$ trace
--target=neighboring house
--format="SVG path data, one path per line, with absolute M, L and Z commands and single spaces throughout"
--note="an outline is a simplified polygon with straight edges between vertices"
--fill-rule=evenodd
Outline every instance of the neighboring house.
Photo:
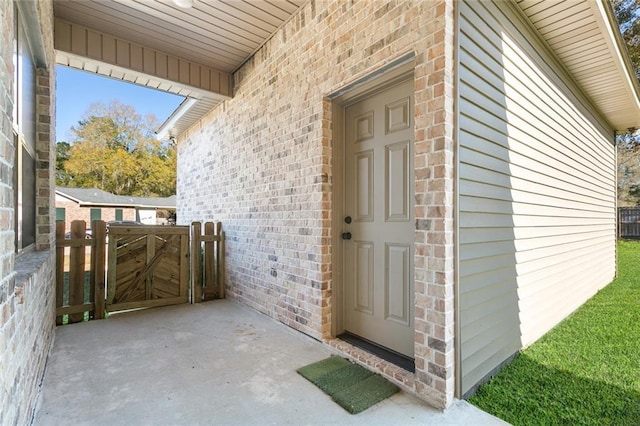
M 165 224 L 167 213 L 175 213 L 176 205 L 176 197 L 144 197 L 120 196 L 94 188 L 70 188 L 56 187 L 55 194 L 56 220 L 66 221 L 66 231 L 70 231 L 70 223 L 74 220 L 85 220 L 88 228 L 93 220 L 114 221 L 135 221 L 150 225 Z M 157 215 L 157 211 L 162 211 L 161 215 Z
M 159 132 L 178 138 L 178 221 L 222 220 L 227 236 L 227 294 L 362 362 L 434 405 L 448 407 L 455 397 L 464 397 L 522 348 L 535 341 L 615 277 L 615 132 L 640 125 L 639 91 L 607 0 L 453 1 L 304 1 L 216 3 L 197 1 L 186 10 L 171 2 L 106 2 L 27 0 L 0 3 L 0 233 L 2 237 L 0 289 L 0 424 L 28 423 L 55 329 L 54 252 L 55 203 L 53 142 L 55 62 L 181 94 L 187 98 Z M 340 337 L 345 331 L 392 350 L 401 368 L 359 349 L 357 339 Z

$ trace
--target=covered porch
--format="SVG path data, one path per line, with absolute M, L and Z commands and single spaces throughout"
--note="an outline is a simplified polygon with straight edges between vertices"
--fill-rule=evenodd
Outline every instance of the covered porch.
M 334 353 L 331 348 L 241 304 L 227 299 L 192 305 L 180 305 L 112 315 L 109 319 L 58 327 L 54 346 L 48 361 L 35 416 L 35 425 L 81 424 L 152 424 L 156 425 L 175 424 L 311 424 L 403 424 L 484 424 L 505 424 L 464 401 L 458 401 L 445 411 L 435 409 L 406 392 L 401 392 L 355 416 L 348 413 L 312 384 L 296 373 L 297 368 L 322 359 Z

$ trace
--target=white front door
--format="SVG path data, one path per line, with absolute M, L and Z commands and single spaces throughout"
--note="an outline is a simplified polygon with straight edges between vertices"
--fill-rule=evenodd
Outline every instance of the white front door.
M 344 162 L 345 166 L 343 235 L 344 327 L 346 331 L 410 357 L 414 357 L 414 249 L 415 227 L 414 221 L 413 92 L 413 80 L 410 79 L 375 94 L 345 108 Z

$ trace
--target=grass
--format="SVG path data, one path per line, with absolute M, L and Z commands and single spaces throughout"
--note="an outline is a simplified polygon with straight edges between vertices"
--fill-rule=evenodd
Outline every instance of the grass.
M 537 342 L 525 350 L 488 383 L 482 386 L 469 402 L 513 425 L 640 425 L 640 242 L 625 241 L 618 244 L 618 265 L 619 277 Z

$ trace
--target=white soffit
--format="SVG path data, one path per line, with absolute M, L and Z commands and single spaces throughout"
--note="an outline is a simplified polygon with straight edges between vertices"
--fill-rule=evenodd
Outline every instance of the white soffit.
M 588 0 L 584 1 L 570 0 L 555 1 L 547 0 L 517 0 L 518 5 L 552 51 L 615 130 L 624 131 L 630 128 L 640 127 L 640 103 L 637 79 L 632 69 L 624 43 L 619 33 L 612 9 L 607 0 Z

